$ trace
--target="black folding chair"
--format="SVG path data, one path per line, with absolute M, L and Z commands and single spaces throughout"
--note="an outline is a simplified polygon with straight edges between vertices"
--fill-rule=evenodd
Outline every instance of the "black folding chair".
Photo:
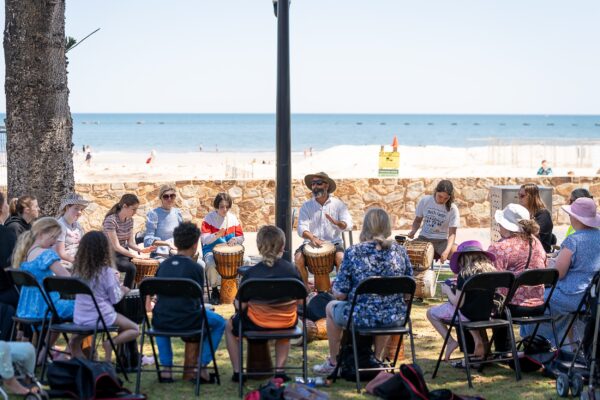
M 444 340 L 432 377 L 435 378 L 453 327 L 459 336 L 464 354 L 464 359 L 469 387 L 472 388 L 471 363 L 481 364 L 513 360 L 515 364 L 515 373 L 517 381 L 521 379 L 521 375 L 515 340 L 510 313 L 506 313 L 506 318 L 496 317 L 504 311 L 505 301 L 495 310 L 494 303 L 491 299 L 487 304 L 480 304 L 484 318 L 467 322 L 462 320 L 459 316 L 460 307 L 456 307 L 451 320 L 443 322 L 448 324 L 449 328 Z M 509 333 L 512 353 L 512 357 L 504 357 L 504 353 L 492 354 L 497 357 L 488 360 L 490 346 L 486 346 L 486 352 L 482 360 L 471 361 L 467 349 L 466 336 L 470 331 L 487 329 L 490 328 L 506 328 Z M 458 300 L 458 305 L 462 304 L 467 296 L 482 299 L 490 293 L 494 293 L 501 288 L 512 289 L 515 278 L 512 272 L 489 272 L 475 275 L 471 277 L 465 282 Z
M 94 325 L 79 325 L 72 322 L 55 322 L 51 321 L 48 329 L 47 342 L 51 333 L 54 332 L 64 334 L 68 344 L 67 334 L 73 334 L 93 337 L 90 358 L 94 359 L 96 345 L 96 341 L 98 332 L 106 335 L 110 343 L 112 349 L 116 357 L 117 364 L 127 381 L 129 381 L 126 371 L 117 352 L 117 350 L 110 333 L 119 331 L 117 325 L 108 325 L 103 317 L 96 299 L 93 292 L 87 283 L 80 278 L 72 277 L 65 277 L 51 276 L 44 279 L 44 288 L 48 296 L 51 311 L 54 316 L 59 316 L 49 294 L 53 292 L 59 293 L 61 297 L 73 297 L 77 295 L 85 295 L 90 296 L 94 304 L 98 317 Z M 42 370 L 42 379 L 44 375 L 46 367 L 46 360 L 44 359 Z
M 155 367 L 158 379 L 160 380 L 160 366 L 153 337 L 158 336 L 189 338 L 200 338 L 199 346 L 201 350 L 205 339 L 207 337 L 210 348 L 213 361 L 213 366 L 217 382 L 220 386 L 220 379 L 215 354 L 215 350 L 210 333 L 210 328 L 207 322 L 207 317 L 206 310 L 203 299 L 202 289 L 198 283 L 190 279 L 178 278 L 146 278 L 141 283 L 139 289 L 141 298 L 146 298 L 146 296 L 161 296 L 183 298 L 191 301 L 196 300 L 200 302 L 202 317 L 202 323 L 200 329 L 182 330 L 161 330 L 153 328 L 151 321 L 142 302 L 144 318 L 142 326 L 136 383 L 136 393 L 139 393 L 140 388 L 142 367 L 141 362 L 145 337 L 149 337 L 155 362 Z M 198 356 L 196 372 L 195 395 L 199 397 L 200 385 L 201 360 L 202 352 L 200 349 Z M 185 366 L 173 366 L 176 368 L 185 368 Z
M 276 279 L 250 279 L 242 283 L 239 288 L 237 298 L 240 304 L 252 301 L 268 302 L 283 301 L 302 300 L 302 310 L 306 310 L 306 304 L 307 290 L 302 281 L 297 279 L 278 278 Z M 303 358 L 302 367 L 286 367 L 286 369 L 302 369 L 304 381 L 307 381 L 307 346 L 306 323 L 306 311 L 302 312 L 302 329 L 297 324 L 294 328 L 286 329 L 259 331 L 243 331 L 242 318 L 239 318 L 238 330 L 239 336 L 239 363 L 240 367 L 239 376 L 239 396 L 243 397 L 243 379 L 242 379 L 245 370 L 247 375 L 264 375 L 265 371 L 255 372 L 249 372 L 243 365 L 243 338 L 250 340 L 272 340 L 283 339 L 302 338 Z
M 13 316 L 13 321 L 11 333 L 11 340 L 15 340 L 16 331 L 18 325 L 25 325 L 34 328 L 40 328 L 37 339 L 36 348 L 36 357 L 39 356 L 44 341 L 44 337 L 51 314 L 51 306 L 49 303 L 46 293 L 42 288 L 32 273 L 23 270 L 10 268 L 5 270 L 8 273 L 18 290 L 20 292 L 23 287 L 28 287 L 37 289 L 40 293 L 43 300 L 46 305 L 46 310 L 43 318 L 22 318 L 17 316 Z
M 394 370 L 397 362 L 398 355 L 402 341 L 399 341 L 396 350 L 394 359 L 391 364 L 392 365 L 373 368 L 359 368 L 358 357 L 357 335 L 366 336 L 403 335 L 408 334 L 410 341 L 412 362 L 416 364 L 416 359 L 411 319 L 410 315 L 416 286 L 415 280 L 411 277 L 406 276 L 390 277 L 377 276 L 365 279 L 358 285 L 352 302 L 346 327 L 346 331 L 350 332 L 352 340 L 356 375 L 356 382 L 357 392 L 360 393 L 360 371 Z M 406 305 L 406 313 L 403 319 L 398 323 L 391 326 L 371 328 L 356 326 L 353 317 L 354 311 L 357 301 L 359 295 L 371 295 L 384 296 L 397 295 L 404 296 L 404 300 Z M 343 353 L 347 347 L 341 344 L 339 359 L 343 359 Z M 338 374 L 336 370 L 332 375 L 335 383 Z M 340 367 L 340 363 L 338 361 L 336 369 Z M 379 310 L 371 310 L 375 313 Z

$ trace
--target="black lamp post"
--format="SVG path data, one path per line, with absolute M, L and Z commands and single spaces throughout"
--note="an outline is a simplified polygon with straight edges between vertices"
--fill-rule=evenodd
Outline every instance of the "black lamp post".
M 275 208 L 276 218 L 276 225 L 284 231 L 286 238 L 286 243 L 283 258 L 291 262 L 292 221 L 291 208 L 291 119 L 290 96 L 290 74 L 289 51 L 289 8 L 290 2 L 286 0 L 281 1 L 273 0 L 274 11 L 277 18 L 277 85 L 276 118 L 276 200 Z

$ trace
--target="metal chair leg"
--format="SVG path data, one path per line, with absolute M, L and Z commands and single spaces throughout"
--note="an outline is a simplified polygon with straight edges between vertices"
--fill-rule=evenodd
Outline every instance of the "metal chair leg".
M 459 325 L 454 327 L 458 334 L 459 334 L 458 330 L 460 329 L 460 338 L 463 349 L 464 360 L 465 364 L 469 388 L 473 388 L 471 375 L 469 358 L 466 341 L 466 335 L 471 333 L 463 329 L 459 320 Z
M 351 332 L 353 348 L 354 362 L 355 366 L 356 382 L 357 393 L 360 393 L 360 376 L 358 358 L 358 352 L 354 327 L 353 323 L 351 327 Z

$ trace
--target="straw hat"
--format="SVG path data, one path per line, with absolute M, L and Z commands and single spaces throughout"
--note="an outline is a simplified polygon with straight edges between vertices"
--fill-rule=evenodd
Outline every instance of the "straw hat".
M 583 224 L 589 227 L 600 227 L 600 214 L 597 213 L 597 209 L 596 204 L 593 199 L 587 198 L 578 198 L 570 205 L 565 205 L 561 207 L 565 212 L 579 221 Z
M 522 228 L 519 226 L 518 222 L 522 220 L 530 220 L 530 214 L 528 210 L 524 207 L 520 205 L 515 203 L 511 203 L 506 206 L 503 210 L 497 210 L 495 214 L 495 221 L 507 230 L 511 232 L 522 232 Z
M 461 266 L 459 265 L 458 260 L 461 254 L 468 253 L 481 253 L 485 255 L 490 261 L 494 262 L 496 258 L 494 254 L 483 250 L 482 246 L 480 242 L 475 240 L 472 240 L 463 242 L 459 245 L 456 252 L 454 252 L 450 260 L 450 268 L 454 273 L 459 274 Z
M 60 205 L 59 210 L 63 210 L 66 206 L 73 205 L 80 205 L 86 207 L 91 202 L 89 201 L 84 199 L 81 195 L 74 193 L 69 193 L 62 199 Z
M 325 172 L 318 172 L 318 173 L 306 175 L 304 179 L 305 184 L 308 188 L 312 190 L 312 186 L 311 183 L 313 179 L 318 178 L 322 179 L 328 183 L 328 193 L 333 193 L 336 189 L 336 185 L 335 181 L 328 176 Z

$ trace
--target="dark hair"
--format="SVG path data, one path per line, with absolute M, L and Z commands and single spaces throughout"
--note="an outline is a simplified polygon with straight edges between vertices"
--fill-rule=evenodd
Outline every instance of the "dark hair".
M 174 229 L 173 233 L 174 243 L 176 247 L 180 250 L 186 250 L 191 248 L 198 242 L 200 235 L 200 231 L 196 224 L 189 222 L 182 222 Z
M 434 191 L 434 196 L 435 198 L 435 194 L 439 192 L 443 192 L 449 195 L 450 197 L 446 203 L 445 204 L 447 211 L 450 211 L 452 205 L 454 201 L 454 190 L 452 182 L 449 180 L 442 180 L 440 181 L 439 181 Z
M 589 191 L 590 190 L 588 190 L 584 188 L 575 188 L 571 193 L 570 197 L 574 199 L 575 200 L 579 198 L 588 198 L 593 199 L 593 197 Z M 1 200 L 0 203 L 1 205 Z
M 522 185 L 521 185 L 520 189 L 523 189 L 527 195 L 526 200 L 526 204 L 525 206 L 528 210 L 530 214 L 531 218 L 534 218 L 535 214 L 541 210 L 546 208 L 540 197 L 539 190 L 537 185 L 533 183 L 527 183 Z
M 38 200 L 35 196 L 28 195 L 24 195 L 18 198 L 12 198 L 9 204 L 10 215 L 12 216 L 23 215 L 24 209 L 31 206 L 32 201 Z
M 73 265 L 74 276 L 78 276 L 89 282 L 95 280 L 99 275 L 101 271 L 101 267 L 106 266 L 113 267 L 113 253 L 111 250 L 109 242 L 105 234 L 99 231 L 90 231 L 83 236 L 80 241 Z
M 106 213 L 105 218 L 111 215 L 116 214 L 126 205 L 129 207 L 140 203 L 138 197 L 134 194 L 124 194 L 119 201 L 119 202 L 112 206 L 112 208 Z
M 214 209 L 218 209 L 221 202 L 222 201 L 227 201 L 230 207 L 233 205 L 233 201 L 230 195 L 226 193 L 222 192 L 217 194 L 213 202 Z

